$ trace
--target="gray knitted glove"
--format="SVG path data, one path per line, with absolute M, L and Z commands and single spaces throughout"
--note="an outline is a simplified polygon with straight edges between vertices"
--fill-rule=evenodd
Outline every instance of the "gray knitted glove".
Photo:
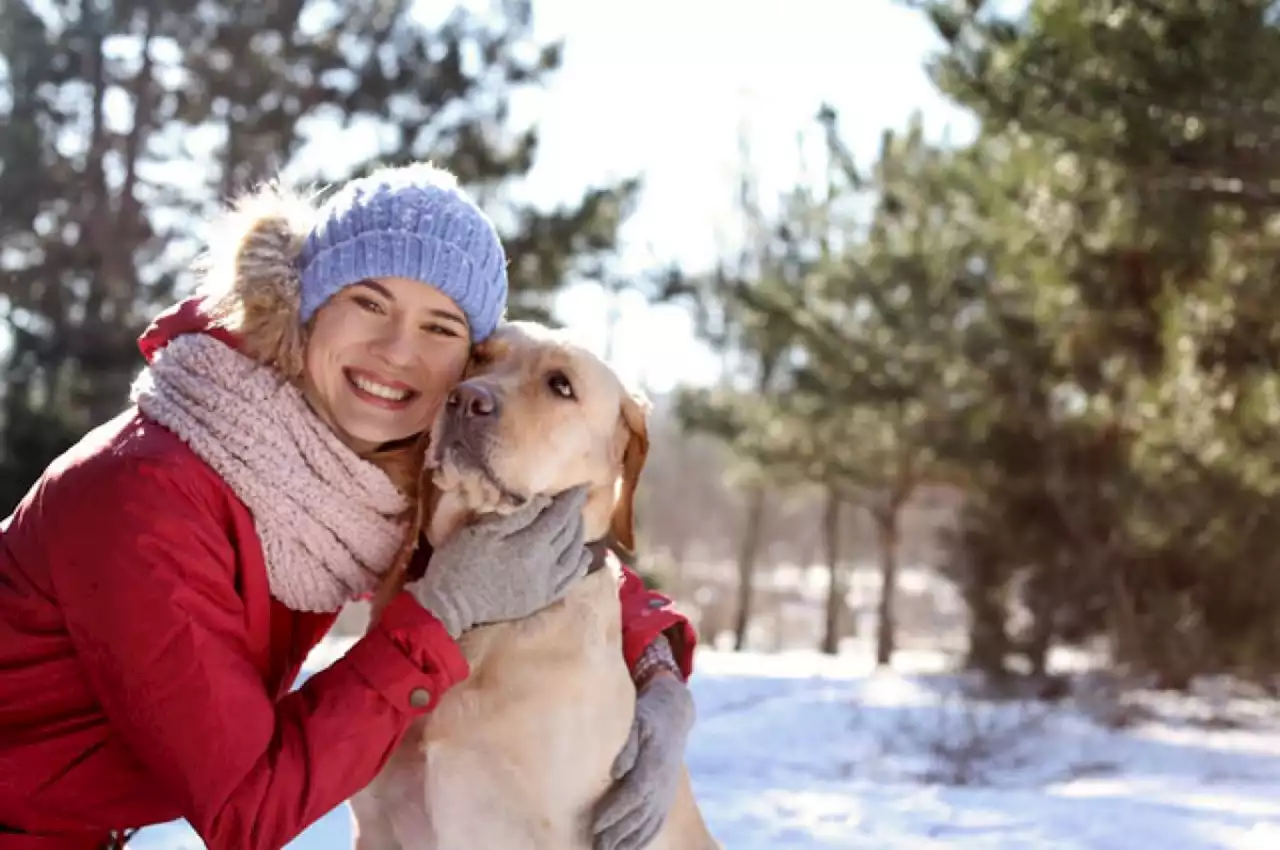
M 695 719 L 695 705 L 687 687 L 679 678 L 663 675 L 650 680 L 637 697 L 635 717 L 630 736 L 612 767 L 613 786 L 596 809 L 592 830 L 594 850 L 640 850 L 654 838 L 664 823 L 677 791 L 686 743 Z
M 454 639 L 474 626 L 522 618 L 538 611 L 563 597 L 574 582 L 584 576 L 592 558 L 584 543 L 582 512 L 586 497 L 585 485 L 567 491 L 551 499 L 536 497 L 509 516 L 485 519 L 460 531 L 432 553 L 423 577 L 408 587 L 421 605 L 440 620 Z

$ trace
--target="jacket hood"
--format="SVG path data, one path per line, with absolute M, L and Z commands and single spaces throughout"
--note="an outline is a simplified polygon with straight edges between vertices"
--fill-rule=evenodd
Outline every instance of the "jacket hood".
M 200 280 L 195 294 L 158 315 L 138 340 L 139 348 L 148 362 L 171 340 L 185 333 L 208 333 L 293 381 L 301 377 L 305 329 L 299 319 L 300 281 L 295 261 L 318 215 L 311 198 L 271 183 L 236 200 L 216 224 L 208 245 L 195 267 Z

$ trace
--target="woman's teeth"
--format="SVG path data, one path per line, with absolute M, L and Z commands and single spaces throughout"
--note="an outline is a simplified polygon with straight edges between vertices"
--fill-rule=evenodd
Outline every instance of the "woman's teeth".
M 378 383 L 357 375 L 350 375 L 352 383 L 361 390 L 372 395 L 391 401 L 402 401 L 410 395 L 408 390 L 397 389 Z

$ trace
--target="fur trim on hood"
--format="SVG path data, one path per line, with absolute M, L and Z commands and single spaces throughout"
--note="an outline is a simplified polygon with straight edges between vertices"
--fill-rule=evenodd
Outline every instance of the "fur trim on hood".
M 159 316 L 139 341 L 142 352 L 148 360 L 172 338 L 183 333 L 200 332 L 213 334 L 253 359 L 278 371 L 288 381 L 298 381 L 302 373 L 306 328 L 299 322 L 300 282 L 296 260 L 318 214 L 310 196 L 286 189 L 274 181 L 237 199 L 214 226 L 208 246 L 194 267 L 200 279 L 195 296 Z
M 237 337 L 243 354 L 273 368 L 291 382 L 301 378 L 306 330 L 299 321 L 300 281 L 296 260 L 318 214 L 310 197 L 285 189 L 278 183 L 271 183 L 238 199 L 216 227 L 207 251 L 197 267 L 202 279 L 197 293 L 204 299 L 211 323 Z

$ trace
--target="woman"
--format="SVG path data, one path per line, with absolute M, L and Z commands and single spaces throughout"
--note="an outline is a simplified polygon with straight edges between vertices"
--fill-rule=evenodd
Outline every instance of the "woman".
M 132 408 L 96 429 L 49 467 L 6 523 L 0 542 L 0 846 L 72 850 L 113 846 L 129 828 L 185 817 L 212 850 L 278 848 L 370 781 L 411 722 L 468 672 L 454 639 L 477 623 L 523 617 L 558 598 L 586 567 L 578 492 L 535 504 L 430 553 L 424 574 L 391 602 L 381 620 L 339 660 L 290 693 L 302 661 L 332 625 L 342 604 L 371 592 L 403 539 L 406 499 L 366 457 L 371 451 L 422 432 L 468 361 L 470 347 L 493 331 L 506 305 L 506 257 L 491 223 L 445 172 L 419 164 L 351 182 L 320 208 L 272 190 L 245 201 L 211 245 L 202 293 L 161 316 L 139 341 L 148 366 L 135 385 Z M 637 721 L 594 825 L 598 848 L 639 847 L 657 825 L 674 788 L 693 709 L 685 687 L 695 637 L 686 621 L 629 573 L 621 593 L 627 658 L 638 684 Z

